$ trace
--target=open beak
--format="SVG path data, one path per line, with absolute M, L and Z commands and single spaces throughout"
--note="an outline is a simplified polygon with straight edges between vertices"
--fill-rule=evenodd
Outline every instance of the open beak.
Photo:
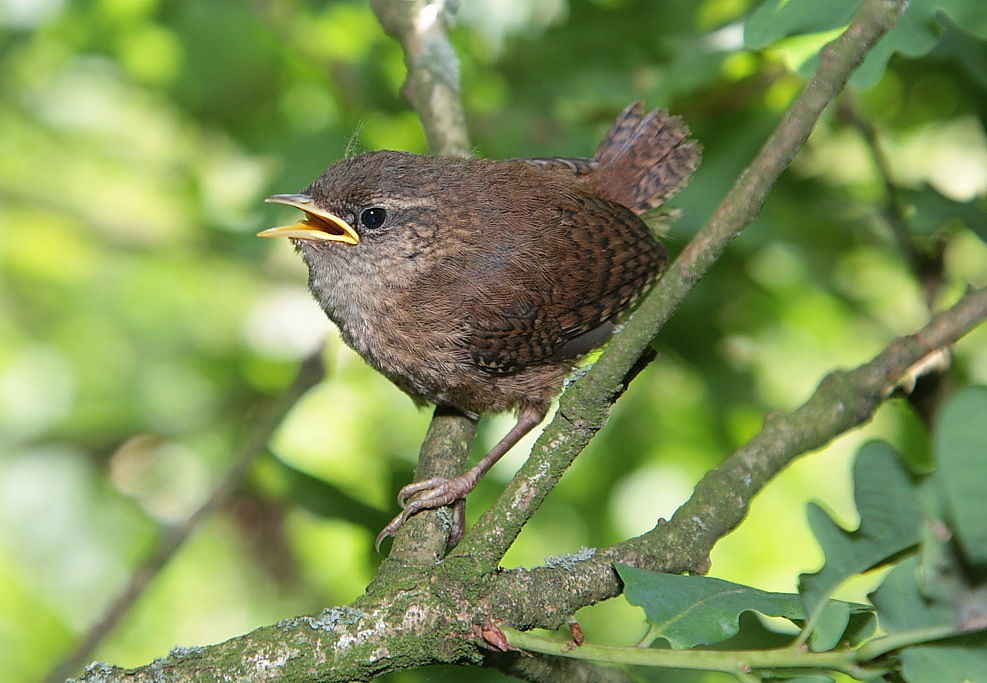
M 336 241 L 354 245 L 359 242 L 359 237 L 355 230 L 343 219 L 316 206 L 311 197 L 305 194 L 282 194 L 266 197 L 265 202 L 284 204 L 298 208 L 306 214 L 306 218 L 295 224 L 267 229 L 256 235 L 264 238 L 285 237 L 309 240 Z

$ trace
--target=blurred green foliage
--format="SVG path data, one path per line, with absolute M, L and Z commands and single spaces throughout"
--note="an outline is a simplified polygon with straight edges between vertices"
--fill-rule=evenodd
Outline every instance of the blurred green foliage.
M 408 480 L 428 417 L 344 347 L 304 289 L 304 268 L 286 244 L 253 239 L 255 231 L 282 221 L 287 212 L 260 202 L 269 193 L 298 191 L 329 163 L 355 150 L 389 148 L 425 152 L 422 129 L 398 94 L 404 75 L 401 54 L 362 1 L 1 0 L 0 16 L 0 660 L 12 681 L 41 677 L 100 613 L 163 526 L 179 522 L 196 507 L 234 459 L 259 407 L 289 383 L 298 360 L 325 340 L 329 377 L 295 408 L 241 493 L 197 533 L 98 652 L 100 659 L 135 666 L 180 645 L 214 642 L 277 619 L 348 601 L 360 593 L 380 559 L 371 549 L 376 517 L 394 513 L 393 491 Z M 885 189 L 860 130 L 831 110 L 751 225 L 658 338 L 661 356 L 631 387 L 601 435 L 581 457 L 506 558 L 515 565 L 644 532 L 683 501 L 700 475 L 756 431 L 765 412 L 794 408 L 828 368 L 865 361 L 893 336 L 911 331 L 927 320 L 927 297 L 939 308 L 987 275 L 982 213 L 987 182 L 987 46 L 940 15 L 940 43 L 920 60 L 896 56 L 875 86 L 853 95 L 857 112 L 876 127 L 903 197 L 915 199 L 907 248 L 936 264 L 932 289 L 918 283 L 884 214 Z M 709 215 L 804 81 L 794 70 L 820 45 L 819 36 L 794 36 L 754 49 L 744 46 L 744 21 L 757 4 L 746 0 L 464 0 L 452 35 L 460 56 L 464 99 L 477 153 L 486 157 L 588 155 L 618 110 L 636 98 L 682 115 L 706 148 L 693 183 L 672 202 L 682 213 L 667 241 L 676 253 Z M 747 523 L 716 548 L 713 576 L 788 592 L 798 571 L 814 569 L 820 560 L 801 511 L 811 498 L 850 518 L 849 456 L 862 439 L 878 434 L 919 465 L 929 459 L 928 437 L 910 403 L 895 399 L 866 427 L 792 467 L 756 500 Z M 595 642 L 632 642 L 645 628 L 634 608 L 614 601 L 578 615 Z M 958 344 L 950 383 L 987 382 L 987 330 L 980 329 Z M 523 456 L 518 447 L 470 498 L 470 515 L 486 508 Z M 481 452 L 509 426 L 510 417 L 485 420 L 475 451 Z M 337 491 L 354 502 L 327 506 L 314 502 Z M 870 585 L 850 586 L 842 598 L 864 595 Z

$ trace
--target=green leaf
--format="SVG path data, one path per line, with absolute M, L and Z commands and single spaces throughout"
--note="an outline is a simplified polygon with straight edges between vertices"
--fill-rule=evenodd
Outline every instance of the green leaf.
M 902 672 L 906 681 L 936 681 L 936 683 L 965 683 L 971 681 L 983 680 L 984 673 L 987 669 L 987 636 L 981 635 L 963 639 L 966 645 L 939 644 L 918 646 L 907 648 L 901 653 Z
M 807 613 L 812 615 L 822 603 L 845 579 L 879 565 L 898 553 L 916 544 L 919 538 L 922 513 L 916 489 L 893 449 L 885 443 L 873 442 L 862 447 L 857 455 L 854 466 L 854 497 L 861 521 L 858 529 L 852 532 L 842 529 L 819 507 L 813 504 L 808 507 L 809 523 L 824 553 L 826 562 L 818 572 L 801 575 L 800 586 Z
M 955 622 L 955 616 L 952 608 L 941 602 L 927 600 L 920 592 L 917 580 L 918 566 L 918 556 L 911 556 L 902 561 L 890 571 L 877 589 L 869 596 L 876 609 L 882 628 L 891 633 L 922 629 L 939 626 L 949 626 Z
M 987 39 L 987 14 L 984 10 L 984 3 L 980 0 L 912 0 L 930 16 L 938 10 L 943 11 L 961 29 L 981 39 Z
M 963 627 L 958 620 L 963 618 L 953 605 L 930 599 L 920 591 L 917 579 L 918 557 L 910 557 L 894 568 L 870 597 L 877 610 L 882 627 L 893 637 L 914 633 L 918 637 L 924 632 L 938 630 L 960 632 Z M 943 643 L 902 647 L 901 655 L 904 677 L 910 681 L 950 681 L 979 680 L 987 669 L 987 650 L 984 646 L 984 634 L 975 634 L 964 639 L 952 639 Z M 880 639 L 870 643 L 879 644 Z
M 643 608 L 652 627 L 651 634 L 664 639 L 674 648 L 687 648 L 719 642 L 737 634 L 739 617 L 744 612 L 755 611 L 768 616 L 781 617 L 791 620 L 803 620 L 805 616 L 800 595 L 768 592 L 723 580 L 704 576 L 689 576 L 651 572 L 617 564 L 617 570 L 625 584 L 624 593 L 628 601 Z M 839 603 L 846 613 L 866 611 L 868 606 Z
M 974 564 L 987 568 L 987 516 L 984 505 L 987 498 L 987 387 L 970 387 L 956 394 L 943 408 L 938 418 L 934 438 L 937 466 L 934 476 L 943 492 L 943 501 L 964 555 Z
M 911 0 L 898 24 L 874 46 L 849 81 L 854 88 L 865 89 L 874 85 L 882 76 L 891 57 L 896 53 L 915 58 L 926 54 L 936 46 L 945 30 L 937 16 L 941 11 L 964 30 L 982 38 L 987 38 L 987 12 L 983 11 L 983 0 Z M 745 26 L 745 44 L 751 49 L 761 49 L 791 35 L 822 32 L 846 26 L 860 3 L 856 0 L 767 0 L 752 13 Z M 814 73 L 818 62 L 818 55 L 803 64 L 799 72 L 806 77 Z
M 859 2 L 852 0 L 767 0 L 752 13 L 745 25 L 744 40 L 747 47 L 754 49 L 760 49 L 768 46 L 787 36 L 800 34 L 821 32 L 845 25 L 849 22 Z
M 739 629 L 736 635 L 727 639 L 711 645 L 710 649 L 723 650 L 761 650 L 786 647 L 790 645 L 795 627 L 788 623 L 787 628 L 783 625 L 762 620 L 754 610 L 740 614 L 738 619 Z
M 811 650 L 818 652 L 833 650 L 843 640 L 855 645 L 870 637 L 876 629 L 876 618 L 872 609 L 866 606 L 834 600 L 828 602 L 813 628 L 809 641 Z
M 878 621 L 875 613 L 872 608 L 865 611 L 858 611 L 851 613 L 850 622 L 843 636 L 843 640 L 850 644 L 850 646 L 855 647 L 868 640 L 873 636 L 877 629 Z
M 939 482 L 934 475 L 924 482 L 921 491 L 926 510 L 926 519 L 922 529 L 919 556 L 919 590 L 927 600 L 957 606 L 969 596 L 972 572 L 962 556 L 955 540 L 955 533 L 946 522 L 945 504 Z

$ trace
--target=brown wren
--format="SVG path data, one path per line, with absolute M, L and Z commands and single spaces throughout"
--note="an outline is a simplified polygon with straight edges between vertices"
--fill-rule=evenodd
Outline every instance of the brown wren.
M 616 320 L 650 287 L 666 261 L 666 253 L 638 214 L 662 204 L 685 184 L 699 161 L 699 147 L 680 120 L 659 109 L 645 115 L 642 103 L 627 107 L 607 132 L 592 158 L 534 158 L 497 161 L 380 151 L 347 158 L 331 166 L 300 194 L 274 195 L 265 201 L 290 205 L 306 213 L 301 223 L 262 231 L 260 237 L 290 237 L 309 268 L 309 288 L 348 345 L 419 404 L 430 403 L 452 407 L 473 418 L 485 413 L 517 410 L 517 423 L 473 468 L 452 479 L 435 478 L 406 485 L 399 494 L 399 503 L 418 493 L 378 535 L 377 545 L 417 512 L 461 501 L 488 469 L 541 420 L 577 359 L 610 338 Z M 463 531 L 461 503 L 449 544 L 454 544 Z

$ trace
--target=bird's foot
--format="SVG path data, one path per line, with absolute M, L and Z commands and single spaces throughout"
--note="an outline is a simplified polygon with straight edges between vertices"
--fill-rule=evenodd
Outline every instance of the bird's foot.
M 448 546 L 453 546 L 460 540 L 465 530 L 464 498 L 476 485 L 480 475 L 472 470 L 451 479 L 439 477 L 412 483 L 402 488 L 398 494 L 398 502 L 404 509 L 381 530 L 376 539 L 375 546 L 378 550 L 382 541 L 387 537 L 394 536 L 407 519 L 422 510 L 438 508 L 458 502 L 453 511 L 453 521 L 449 536 Z M 406 503 L 409 497 L 416 494 L 421 494 Z

